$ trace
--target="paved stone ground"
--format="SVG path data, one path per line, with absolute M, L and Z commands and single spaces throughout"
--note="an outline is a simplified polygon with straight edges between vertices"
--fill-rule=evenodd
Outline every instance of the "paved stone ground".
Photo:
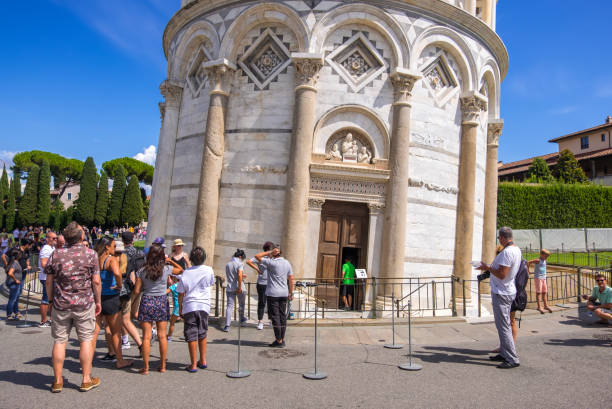
M 403 372 L 396 367 L 399 362 L 407 362 L 407 347 L 398 351 L 383 349 L 382 344 L 391 342 L 391 328 L 384 326 L 320 328 L 319 367 L 330 376 L 324 381 L 309 381 L 302 378 L 302 373 L 313 370 L 313 327 L 289 327 L 286 350 L 270 349 L 265 345 L 272 340 L 272 329 L 259 331 L 251 327 L 243 328 L 242 367 L 253 371 L 249 378 L 237 380 L 226 378 L 225 372 L 236 368 L 236 327 L 228 335 L 211 327 L 209 338 L 208 363 L 210 369 L 193 374 L 184 371 L 188 356 L 186 344 L 180 341 L 182 326 L 177 327 L 176 340 L 169 345 L 168 370 L 164 375 L 153 371 L 147 377 L 135 373 L 142 363 L 137 360 L 134 369 L 118 370 L 96 359 L 94 363 L 94 375 L 101 377 L 102 383 L 98 389 L 83 394 L 77 390 L 80 380 L 77 343 L 73 339 L 68 348 L 65 366 L 65 390 L 58 395 L 48 392 L 53 375 L 50 363 L 50 329 L 33 328 L 19 329 L 12 323 L 0 322 L 0 339 L 2 345 L 0 379 L 0 408 L 70 408 L 202 407 L 225 408 L 243 406 L 257 408 L 365 408 L 448 407 L 547 408 L 569 407 L 612 408 L 610 365 L 612 354 L 612 328 L 589 325 L 579 318 L 577 308 L 546 315 L 524 315 L 518 342 L 521 366 L 512 370 L 498 370 L 488 359 L 488 351 L 496 346 L 497 337 L 493 323 L 420 324 L 413 327 L 414 361 L 424 366 L 421 372 Z M 397 328 L 396 342 L 407 343 L 408 331 L 406 325 Z M 152 368 L 156 367 L 159 355 L 157 342 L 153 346 Z M 97 359 L 106 352 L 102 336 L 98 342 Z M 126 355 L 136 358 L 138 350 L 133 346 Z

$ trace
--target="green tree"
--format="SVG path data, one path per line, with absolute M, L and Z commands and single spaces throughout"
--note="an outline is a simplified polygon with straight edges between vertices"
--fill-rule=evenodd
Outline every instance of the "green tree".
M 547 164 L 544 159 L 540 158 L 535 158 L 529 168 L 528 181 L 535 183 L 550 183 L 554 181 L 554 178 Z
M 37 206 L 37 223 L 44 226 L 47 226 L 49 222 L 51 201 L 50 194 L 51 175 L 49 162 L 44 160 L 40 172 L 38 185 Z
M 585 173 L 572 153 L 572 152 L 565 148 L 560 154 L 557 164 L 554 170 L 554 176 L 563 183 L 584 183 L 589 181 Z
M 66 210 L 62 215 L 62 227 L 67 226 L 74 218 L 74 206 L 69 206 Z
M 141 195 L 139 187 L 138 178 L 134 175 L 132 175 L 129 180 L 121 213 L 122 222 L 130 226 L 137 226 L 143 219 L 143 207 Z
M 13 159 L 15 167 L 28 172 L 32 165 L 42 166 L 43 161 L 49 161 L 55 189 L 61 189 L 58 198 L 62 196 L 66 188 L 71 182 L 75 182 L 80 180 L 81 174 L 84 164 L 83 162 L 77 159 L 66 158 L 57 154 L 44 151 L 35 150 L 17 153 Z
M 113 174 L 113 185 L 111 195 L 108 217 L 107 218 L 107 224 L 110 226 L 120 226 L 122 222 L 121 217 L 121 211 L 126 190 L 126 179 L 124 167 L 120 165 L 115 168 L 115 172 Z
M 108 178 L 106 173 L 103 169 L 100 173 L 100 180 L 98 185 L 96 203 L 94 218 L 94 223 L 100 226 L 105 226 L 107 217 L 109 200 L 108 189 Z
M 16 216 L 16 209 L 15 190 L 10 185 L 8 196 L 7 205 L 5 211 L 5 227 L 7 231 L 12 231 L 15 226 Z
M 31 225 L 36 223 L 37 219 L 36 215 L 37 209 L 38 184 L 39 180 L 40 169 L 37 165 L 33 165 L 28 173 L 28 176 L 23 196 L 19 204 L 19 221 L 24 225 Z
M 60 200 L 55 200 L 52 206 L 49 225 L 54 229 L 54 231 L 58 232 L 64 227 L 62 224 L 62 220 L 64 212 L 64 203 Z
M 20 202 L 21 196 L 21 171 L 19 168 L 15 167 L 13 170 L 13 177 L 12 186 L 16 203 Z
M 97 181 L 97 172 L 93 157 L 88 157 L 85 162 L 81 176 L 79 196 L 75 204 L 74 217 L 77 222 L 87 226 L 91 225 L 94 219 L 96 199 Z
M 150 165 L 135 159 L 127 157 L 119 158 L 102 163 L 102 168 L 106 171 L 108 175 L 114 175 L 117 167 L 122 166 L 125 171 L 126 177 L 134 175 L 137 177 L 140 182 L 150 185 L 152 184 L 154 167 Z
M 2 176 L 0 179 L 0 228 L 5 227 L 4 222 L 5 210 L 9 193 L 9 188 L 10 188 L 9 184 L 8 175 L 6 169 L 6 165 L 4 165 L 3 170 Z

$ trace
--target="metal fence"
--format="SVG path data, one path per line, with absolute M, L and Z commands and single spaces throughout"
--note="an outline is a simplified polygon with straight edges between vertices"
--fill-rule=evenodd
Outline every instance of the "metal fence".
M 593 267 L 612 268 L 612 252 L 594 251 L 579 252 L 571 251 L 566 251 L 563 249 L 548 249 L 551 253 L 547 261 L 548 264 L 577 267 Z M 526 260 L 539 258 L 539 249 L 527 248 L 522 249 L 523 256 Z

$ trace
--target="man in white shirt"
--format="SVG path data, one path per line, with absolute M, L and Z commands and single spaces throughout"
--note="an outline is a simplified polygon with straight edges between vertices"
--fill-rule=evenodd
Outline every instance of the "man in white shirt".
M 501 369 L 511 369 L 519 366 L 520 364 L 513 339 L 510 318 L 510 314 L 511 306 L 516 296 L 515 278 L 520 266 L 522 257 L 520 248 L 513 244 L 513 234 L 511 228 L 507 227 L 502 227 L 499 231 L 498 238 L 500 243 L 504 248 L 496 257 L 492 264 L 488 265 L 482 262 L 479 270 L 488 270 L 491 274 L 491 278 L 490 283 L 495 323 L 500 340 L 500 351 L 499 355 L 489 357 L 492 361 L 502 361 L 497 367 Z
M 40 308 L 41 320 L 39 327 L 51 327 L 50 323 L 47 318 L 48 314 L 50 314 L 50 308 L 47 291 L 46 290 L 46 275 L 44 271 L 51 255 L 55 249 L 57 239 L 57 235 L 53 232 L 49 232 L 46 237 L 46 243 L 40 251 L 38 264 L 39 272 L 39 279 L 42 284 L 43 292 Z

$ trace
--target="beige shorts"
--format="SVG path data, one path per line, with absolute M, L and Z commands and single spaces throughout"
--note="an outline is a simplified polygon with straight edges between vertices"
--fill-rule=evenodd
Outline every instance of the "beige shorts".
M 131 310 L 132 299 L 130 298 L 122 298 L 120 301 L 121 314 L 124 315 L 129 314 Z
M 51 332 L 55 343 L 67 343 L 72 327 L 75 327 L 79 342 L 84 342 L 92 340 L 95 327 L 95 303 L 90 308 L 82 311 L 60 310 L 54 308 L 52 311 L 52 325 Z

